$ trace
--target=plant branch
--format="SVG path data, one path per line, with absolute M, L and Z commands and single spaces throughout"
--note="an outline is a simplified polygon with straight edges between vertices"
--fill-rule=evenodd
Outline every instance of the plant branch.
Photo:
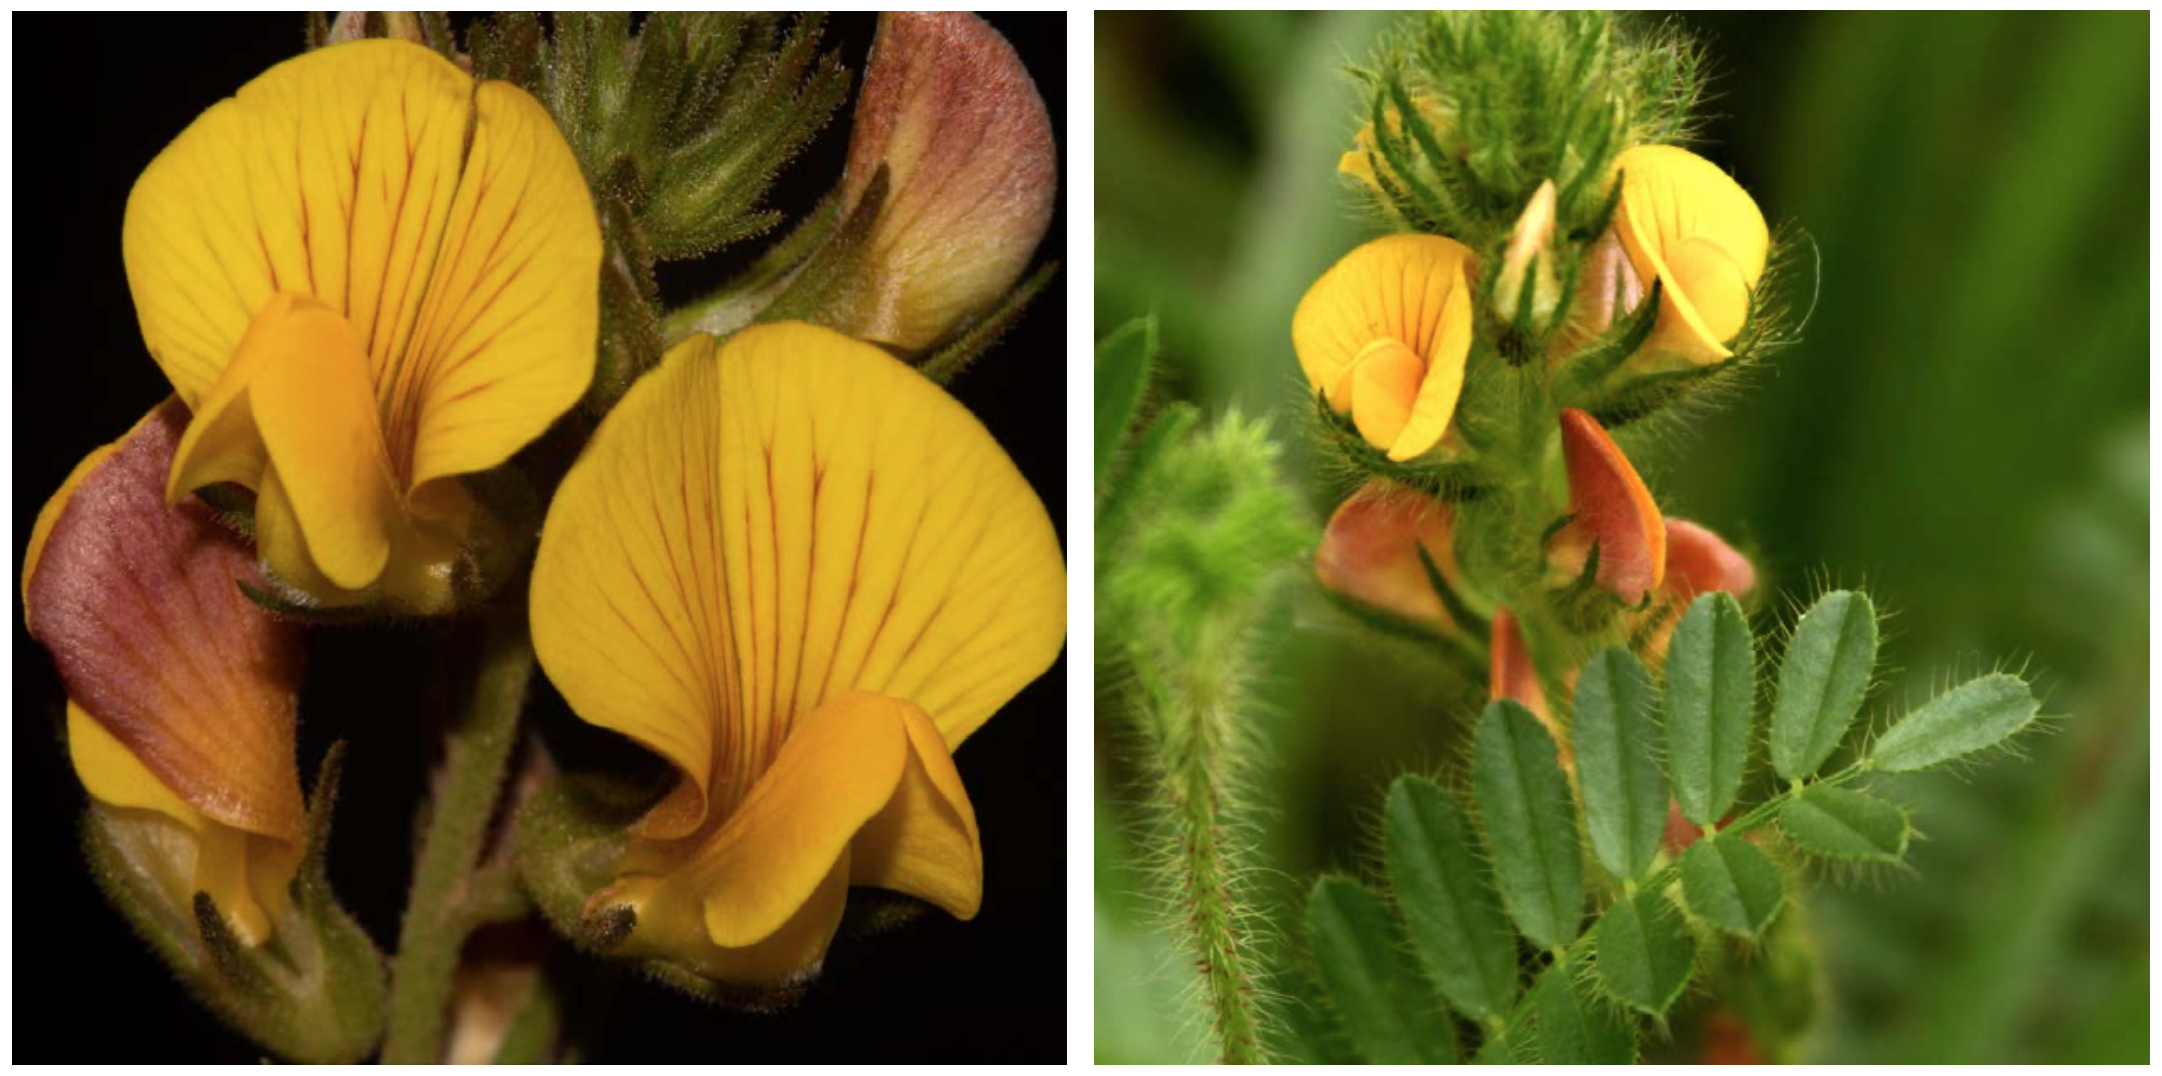
M 418 860 L 391 976 L 391 1009 L 382 1060 L 387 1063 L 436 1063 L 442 1059 L 452 976 L 466 937 L 482 919 L 475 909 L 500 902 L 471 899 L 489 886 L 476 884 L 476 871 L 505 779 L 534 662 L 534 653 L 522 614 L 494 618 L 484 630 L 476 678 L 455 706 L 445 738 L 443 768 Z

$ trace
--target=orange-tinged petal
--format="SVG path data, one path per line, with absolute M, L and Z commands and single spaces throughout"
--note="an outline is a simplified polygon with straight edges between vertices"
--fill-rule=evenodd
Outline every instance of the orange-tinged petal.
M 981 905 L 983 878 L 982 848 L 974 811 L 942 735 L 926 714 L 912 703 L 902 702 L 900 708 L 910 748 L 906 766 L 890 802 L 864 826 L 852 846 L 850 884 L 888 889 L 917 896 L 964 920 L 972 919 Z
M 1669 518 L 1667 522 L 1667 547 L 1664 589 L 1683 605 L 1698 595 L 1714 591 L 1725 591 L 1738 597 L 1747 594 L 1755 585 L 1757 573 L 1749 561 L 1713 531 L 1691 521 Z
M 492 469 L 536 437 L 583 395 L 593 377 L 598 327 L 598 283 L 602 249 L 599 224 L 577 162 L 545 108 L 523 91 L 505 83 L 484 82 L 474 94 L 475 132 L 409 350 L 387 390 L 393 430 L 412 426 L 409 478 L 414 490 L 449 476 Z
M 1641 146 L 1624 153 L 1618 161 L 1623 185 L 1616 229 L 1639 275 L 1647 281 L 1656 277 L 1663 284 L 1661 320 L 1647 349 L 1678 355 L 1694 365 L 1716 362 L 1732 356 L 1727 344 L 1740 330 L 1748 313 L 1749 295 L 1763 275 L 1769 252 L 1769 232 L 1760 211 L 1745 190 L 1713 163 L 1675 146 Z
M 648 837 L 682 836 L 709 814 L 723 818 L 782 749 L 791 727 L 820 705 L 852 690 L 873 691 L 921 704 L 952 748 L 1058 657 L 1064 634 L 1064 571 L 1054 529 L 1036 494 L 972 415 L 936 386 L 880 349 L 818 327 L 788 323 L 745 329 L 719 349 L 701 335 L 679 345 L 618 404 L 559 490 L 544 528 L 531 591 L 536 652 L 550 677 L 582 718 L 634 737 L 678 766 L 710 805 L 675 799 L 646 823 Z
M 1321 585 L 1354 600 L 1444 632 L 1456 629 L 1420 560 L 1418 550 L 1422 546 L 1447 581 L 1454 582 L 1456 567 L 1451 531 L 1452 515 L 1447 505 L 1373 479 L 1340 506 L 1331 517 L 1315 557 L 1315 571 Z
M 895 12 L 881 15 L 856 110 L 842 187 L 842 205 L 855 207 L 881 166 L 888 170 L 889 188 L 874 231 L 862 282 L 849 309 L 837 312 L 829 323 L 856 336 L 912 351 L 932 346 L 999 300 L 1021 275 L 1049 224 L 1057 194 L 1057 151 L 1046 106 L 1019 57 L 1003 36 L 976 15 L 956 12 Z
M 187 412 L 169 399 L 85 474 L 54 520 L 26 588 L 26 606 L 37 637 L 51 652 L 70 697 L 172 794 L 210 821 L 283 841 L 298 841 L 304 817 L 295 760 L 294 709 L 303 656 L 299 630 L 256 607 L 235 587 L 235 579 L 257 581 L 252 552 L 197 500 L 168 507 L 162 489 Z
M 1306 293 L 1295 313 L 1292 329 L 1294 348 L 1311 385 L 1341 412 L 1351 406 L 1337 391 L 1363 352 L 1376 341 L 1393 340 L 1405 346 L 1429 368 L 1439 365 L 1461 368 L 1470 347 L 1469 302 L 1455 297 L 1465 286 L 1473 252 L 1455 240 L 1429 235 L 1395 235 L 1365 243 L 1331 267 Z
M 1560 414 L 1561 442 L 1569 481 L 1571 522 L 1556 542 L 1561 546 L 1598 544 L 1599 555 L 1596 583 L 1632 605 L 1661 584 L 1667 563 L 1665 523 L 1644 483 L 1618 446 L 1589 414 L 1571 407 Z
M 1490 700 L 1509 699 L 1522 704 L 1552 729 L 1543 691 L 1520 626 L 1512 613 L 1505 608 L 1497 610 L 1493 620 L 1490 651 Z
M 146 345 L 184 401 L 193 407 L 215 383 L 257 312 L 280 290 L 310 296 L 350 318 L 375 371 L 384 371 L 410 334 L 455 189 L 470 117 L 473 81 L 433 51 L 400 41 L 370 40 L 320 49 L 275 66 L 199 117 L 152 162 L 132 189 L 123 227 L 123 256 Z
M 103 445 L 93 450 L 73 468 L 60 487 L 41 509 L 35 520 L 26 548 L 20 584 L 25 628 L 35 633 L 29 598 L 29 584 L 35 573 L 52 528 L 83 480 L 126 440 L 125 435 L 121 440 Z M 156 417 L 160 413 L 154 409 L 139 425 Z

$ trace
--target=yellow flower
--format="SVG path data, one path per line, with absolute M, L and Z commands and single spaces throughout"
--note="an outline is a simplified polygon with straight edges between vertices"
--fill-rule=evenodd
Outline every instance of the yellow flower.
M 1716 165 L 1686 150 L 1670 146 L 1641 146 L 1623 153 L 1618 161 L 1622 190 L 1614 228 L 1637 280 L 1646 288 L 1655 279 L 1662 287 L 1660 312 L 1639 368 L 1706 365 L 1732 357 L 1729 346 L 1746 322 L 1752 295 L 1766 269 L 1770 235 L 1761 213 L 1746 191 Z M 1586 287 L 1606 292 L 1590 298 L 1592 305 L 1611 304 L 1616 285 L 1611 273 L 1586 273 Z
M 130 193 L 122 251 L 146 346 L 193 415 L 165 487 L 171 503 L 206 485 L 232 481 L 256 490 L 256 535 L 263 562 L 283 581 L 330 605 L 383 599 L 425 613 L 449 605 L 474 509 L 458 478 L 502 464 L 578 399 L 593 375 L 601 246 L 597 221 L 575 160 L 543 106 L 510 84 L 475 81 L 432 51 L 403 41 L 375 40 L 333 45 L 276 66 L 203 114 L 151 163 Z
M 305 816 L 295 761 L 295 701 L 304 656 L 297 626 L 272 618 L 233 585 L 255 575 L 253 554 L 196 499 L 169 507 L 164 500 L 165 477 L 188 416 L 177 400 L 167 400 L 119 441 L 95 451 L 79 465 L 36 520 L 25 561 L 22 590 L 26 627 L 52 654 L 68 693 L 67 722 L 70 760 L 94 803 L 93 818 L 136 874 L 152 880 L 173 913 L 192 921 L 194 893 L 207 893 L 243 943 L 259 944 L 269 937 L 288 903 L 287 888 L 299 861 Z
M 1046 106 L 1012 44 L 979 17 L 961 12 L 882 13 L 857 106 L 841 196 L 843 206 L 856 207 L 883 164 L 889 181 L 860 275 L 821 320 L 852 335 L 912 352 L 935 346 L 995 304 L 1019 278 L 1051 221 L 1057 190 L 1057 150 Z
M 1449 429 L 1463 381 L 1473 330 L 1470 278 L 1473 252 L 1454 240 L 1430 235 L 1396 235 L 1366 243 L 1338 262 L 1309 289 L 1296 310 L 1292 330 L 1294 347 L 1310 383 L 1339 414 L 1348 414 L 1365 440 L 1397 462 L 1413 459 L 1436 449 Z
M 964 919 L 978 911 L 983 867 L 974 814 L 950 753 L 1010 698 L 1054 662 L 1063 643 L 1065 578 L 1057 537 L 1044 507 L 1003 451 L 957 401 L 879 348 L 818 327 L 788 323 L 748 328 L 721 345 L 700 334 L 678 345 L 613 410 L 559 490 L 544 528 L 531 589 L 535 649 L 547 674 L 581 718 L 627 735 L 670 761 L 680 775 L 672 791 L 639 822 L 611 883 L 587 902 L 589 921 L 633 922 L 617 953 L 671 962 L 721 982 L 778 985 L 815 971 L 838 924 L 848 886 L 874 886 L 914 894 Z

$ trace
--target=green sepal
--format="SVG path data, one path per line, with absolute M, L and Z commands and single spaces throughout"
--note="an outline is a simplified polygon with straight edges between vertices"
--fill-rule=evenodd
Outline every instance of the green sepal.
M 861 270 L 878 216 L 890 192 L 891 175 L 886 165 L 881 164 L 867 185 L 864 194 L 826 243 L 808 258 L 768 304 L 755 315 L 754 321 L 763 323 L 786 320 L 818 321 L 821 313 L 839 299 L 847 297 L 850 288 L 863 286 Z
M 629 206 L 620 197 L 596 191 L 595 198 L 604 240 L 600 279 L 600 317 L 595 372 L 585 400 L 588 412 L 597 417 L 607 413 L 636 379 L 657 365 L 665 348 L 659 321 L 660 298 L 654 273 L 656 260 Z
M 1316 883 L 1309 900 L 1308 923 L 1314 958 L 1337 1018 L 1355 1049 L 1367 1062 L 1381 1064 L 1452 1064 L 1458 1057 L 1454 1031 L 1442 1008 L 1412 966 L 1383 899 L 1361 884 L 1345 877 L 1324 877 Z
M 1905 810 L 1860 792 L 1823 784 L 1806 789 L 1781 809 L 1779 823 L 1782 831 L 1801 850 L 1823 858 L 1857 862 L 1899 862 L 1913 830 Z
M 1737 833 L 1723 833 L 1694 843 L 1682 856 L 1679 867 L 1684 896 L 1692 913 L 1708 924 L 1740 937 L 1756 937 L 1772 922 L 1786 902 L 1786 888 L 1781 870 L 1752 842 Z
M 1385 452 L 1370 445 L 1347 417 L 1338 415 L 1320 392 L 1315 393 L 1318 437 L 1358 474 L 1383 478 L 1397 485 L 1443 501 L 1461 502 L 1479 499 L 1492 491 L 1493 483 L 1474 459 L 1440 459 L 1391 461 Z
M 251 948 L 236 938 L 206 893 L 177 904 L 150 871 L 161 853 L 147 827 L 178 825 L 140 812 L 113 811 L 93 801 L 82 817 L 83 846 L 94 878 L 115 906 L 197 1000 L 233 1028 L 279 1058 L 301 1063 L 340 1064 L 364 1060 L 380 1040 L 387 1010 L 387 978 L 381 954 L 358 924 L 336 903 L 322 869 L 344 750 L 340 743 L 325 757 L 310 805 L 302 855 L 289 891 L 290 901 L 265 944 Z
M 1593 928 L 1595 966 L 1600 982 L 1617 998 L 1635 1010 L 1656 1018 L 1665 1014 L 1687 985 L 1695 968 L 1696 939 L 1679 911 L 1660 893 L 1645 891 L 1615 901 Z
M 1132 320 L 1098 342 L 1095 355 L 1094 378 L 1094 476 L 1100 493 L 1114 461 L 1146 397 L 1160 344 L 1157 322 L 1153 314 Z
M 1664 284 L 1655 279 L 1645 299 L 1618 324 L 1613 327 L 1587 347 L 1565 361 L 1557 373 L 1555 396 L 1565 405 L 1576 406 L 1588 400 L 1601 383 L 1641 348 L 1656 324 Z

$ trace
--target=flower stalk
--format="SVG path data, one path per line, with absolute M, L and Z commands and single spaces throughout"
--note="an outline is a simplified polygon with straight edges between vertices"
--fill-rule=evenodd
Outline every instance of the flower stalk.
M 442 1058 L 452 977 L 466 937 L 484 920 L 481 912 L 504 902 L 492 899 L 478 868 L 505 781 L 534 664 L 534 653 L 523 614 L 498 615 L 484 628 L 475 680 L 453 711 L 444 740 L 444 761 L 420 851 L 391 976 L 391 1008 L 382 1058 L 386 1063 L 434 1063 Z

